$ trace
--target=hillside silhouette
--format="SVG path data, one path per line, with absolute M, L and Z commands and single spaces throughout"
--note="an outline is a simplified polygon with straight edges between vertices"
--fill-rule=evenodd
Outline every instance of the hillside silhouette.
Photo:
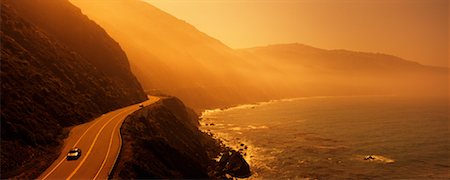
M 35 177 L 57 157 L 62 140 L 67 134 L 67 127 L 83 123 L 99 115 L 124 106 L 140 102 L 146 99 L 146 95 L 129 68 L 128 62 L 125 54 L 114 40 L 109 37 L 100 27 L 86 17 L 82 15 L 80 10 L 67 1 L 44 0 L 40 1 L 14 0 L 1 1 L 1 102 L 1 178 L 7 178 L 12 177 L 25 178 Z

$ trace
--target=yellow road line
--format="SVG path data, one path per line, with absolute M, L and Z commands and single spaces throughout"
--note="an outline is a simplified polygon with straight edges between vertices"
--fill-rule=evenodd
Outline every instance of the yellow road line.
M 88 131 L 98 123 L 105 117 L 101 116 L 99 120 L 98 120 L 90 126 L 89 127 L 80 137 L 75 144 L 74 147 L 78 145 L 78 144 L 81 140 L 87 133 Z M 44 180 L 56 170 L 65 160 L 65 158 L 62 158 L 60 162 L 48 173 L 41 179 Z
M 122 121 L 118 121 L 114 127 L 112 132 L 110 138 L 108 149 L 104 159 L 103 160 L 102 164 L 100 168 L 96 174 L 93 179 L 96 180 L 99 175 L 105 164 L 110 152 L 113 140 L 114 134 L 116 131 L 116 129 L 120 123 L 120 122 L 124 122 Z
M 96 135 L 93 142 L 92 143 L 88 151 L 82 160 L 78 165 L 76 168 L 66 179 L 71 179 L 80 168 L 83 164 L 89 155 L 93 148 L 95 144 L 98 139 L 99 136 L 105 127 L 114 119 L 118 116 L 122 114 L 127 111 L 124 110 L 115 116 L 110 119 L 107 123 L 105 123 Z

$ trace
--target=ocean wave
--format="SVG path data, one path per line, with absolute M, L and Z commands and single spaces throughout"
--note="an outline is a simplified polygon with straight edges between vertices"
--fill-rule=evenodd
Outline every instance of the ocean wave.
M 230 111 L 234 110 L 245 109 L 253 109 L 257 107 L 268 105 L 279 102 L 289 102 L 303 100 L 318 99 L 335 98 L 339 98 L 360 97 L 381 97 L 396 96 L 394 95 L 350 95 L 348 96 L 317 96 L 299 97 L 291 98 L 277 99 L 266 101 L 254 103 L 246 104 L 242 104 L 227 108 L 222 108 L 210 109 L 204 110 L 201 114 L 201 118 L 212 115 L 217 113 Z
M 249 125 L 248 128 L 253 129 L 268 129 L 268 127 L 263 125 L 264 126 L 257 126 Z

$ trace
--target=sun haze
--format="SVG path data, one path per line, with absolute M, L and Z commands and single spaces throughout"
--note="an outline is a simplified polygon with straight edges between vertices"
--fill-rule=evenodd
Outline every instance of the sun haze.
M 218 39 L 233 48 L 244 48 L 272 44 L 296 42 L 307 44 L 326 49 L 344 49 L 391 54 L 427 65 L 442 66 L 448 66 L 449 53 L 448 41 L 449 5 L 447 0 L 398 0 L 394 1 L 382 0 L 378 1 L 364 0 L 347 0 L 343 1 L 333 0 L 284 0 L 280 1 L 262 0 L 235 0 L 227 1 L 219 0 L 215 1 L 193 0 L 185 1 L 145 0 L 149 3 L 193 25 L 202 31 Z

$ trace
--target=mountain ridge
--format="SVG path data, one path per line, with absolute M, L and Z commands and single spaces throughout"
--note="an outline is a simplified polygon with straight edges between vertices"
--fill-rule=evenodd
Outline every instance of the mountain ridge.
M 279 66 L 276 64 L 281 64 L 281 68 L 291 73 L 286 76 L 302 76 L 304 82 L 296 82 L 303 85 L 303 89 L 312 88 L 306 82 L 316 82 L 314 86 L 321 87 L 324 91 L 326 86 L 331 84 L 340 83 L 344 89 L 349 90 L 346 85 L 355 89 L 359 87 L 364 87 L 374 90 L 378 93 L 384 94 L 427 95 L 447 96 L 447 89 L 449 68 L 445 67 L 437 67 L 424 65 L 413 61 L 406 60 L 396 56 L 380 53 L 362 52 L 346 50 L 326 50 L 296 43 L 255 47 L 237 50 L 244 56 L 255 61 L 267 63 L 271 66 Z M 341 88 L 335 88 L 339 92 Z M 296 84 L 294 79 L 293 84 Z M 333 91 L 329 90 L 330 94 Z
M 343 49 L 324 49 L 311 46 L 299 43 L 287 43 L 285 44 L 272 44 L 264 46 L 258 46 L 247 48 L 240 48 L 236 50 L 242 53 L 254 52 L 263 51 L 281 51 L 285 50 L 296 53 L 306 52 L 311 53 L 330 53 L 351 55 L 362 56 L 372 58 L 377 61 L 384 61 L 382 63 L 394 63 L 406 65 L 413 67 L 413 66 L 417 67 L 440 70 L 448 70 L 448 67 L 440 66 L 425 65 L 415 61 L 409 60 L 393 55 L 384 53 L 376 52 L 355 51 L 351 50 Z
M 443 66 L 435 66 L 422 64 L 418 62 L 410 60 L 407 60 L 403 58 L 394 55 L 378 52 L 357 51 L 345 49 L 325 49 L 299 43 L 281 43 L 279 44 L 273 44 L 258 46 L 246 48 L 239 48 L 235 50 L 240 51 L 248 51 L 266 49 L 286 48 L 286 47 L 301 49 L 305 49 L 318 51 L 327 52 L 340 52 L 345 53 L 370 55 L 379 56 L 384 56 L 390 59 L 395 59 L 407 62 L 413 64 L 417 64 L 423 66 L 441 68 L 447 68 Z

